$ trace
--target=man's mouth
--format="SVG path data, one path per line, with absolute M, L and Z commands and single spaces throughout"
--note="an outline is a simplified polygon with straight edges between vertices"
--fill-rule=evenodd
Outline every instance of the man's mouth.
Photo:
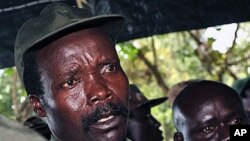
M 124 120 L 126 121 L 126 119 L 128 112 L 127 108 L 123 106 L 111 103 L 108 104 L 101 107 L 99 107 L 91 114 L 85 118 L 84 117 L 83 124 L 83 129 L 87 132 L 90 128 L 92 126 L 99 129 L 109 129 L 115 127 L 117 124 L 118 126 L 120 122 Z
M 92 124 L 91 129 L 95 129 L 96 131 L 98 130 L 100 132 L 107 132 L 113 129 L 118 127 L 121 122 L 126 118 L 124 118 L 121 116 L 111 115 L 105 118 L 102 118 L 96 122 L 97 123 Z
M 109 116 L 105 118 L 105 117 L 100 119 L 100 120 L 97 121 L 97 123 L 102 123 L 108 121 L 114 117 L 114 115 L 111 115 Z
M 88 135 L 92 137 L 95 140 L 101 140 L 120 141 L 124 140 L 124 139 L 126 135 L 126 127 L 127 121 L 126 117 L 125 117 L 121 115 L 110 115 L 106 117 L 104 117 L 100 119 L 89 127 Z

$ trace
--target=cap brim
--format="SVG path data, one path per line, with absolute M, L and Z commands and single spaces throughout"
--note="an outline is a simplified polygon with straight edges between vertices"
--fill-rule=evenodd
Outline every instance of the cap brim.
M 153 107 L 160 104 L 164 102 L 169 98 L 166 97 L 162 97 L 164 98 L 159 98 L 146 101 L 147 102 L 142 103 L 137 106 L 138 108 L 141 107 L 146 107 L 144 106 L 149 107 Z

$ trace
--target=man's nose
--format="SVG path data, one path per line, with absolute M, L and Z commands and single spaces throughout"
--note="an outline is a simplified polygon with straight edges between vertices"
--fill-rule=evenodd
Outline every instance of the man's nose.
M 161 126 L 160 122 L 158 122 L 151 114 L 147 115 L 150 116 L 149 119 L 152 125 L 153 125 L 158 128 Z
M 112 90 L 110 90 L 105 82 L 105 81 L 100 78 L 92 78 L 87 85 L 89 86 L 86 87 L 87 91 L 86 89 L 88 101 L 89 106 L 90 105 L 94 105 L 100 102 L 111 100 L 114 96 L 114 94 Z

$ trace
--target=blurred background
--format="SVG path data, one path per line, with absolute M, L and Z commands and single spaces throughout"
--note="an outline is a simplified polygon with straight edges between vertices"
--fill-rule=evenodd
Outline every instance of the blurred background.
M 248 1 L 247 3 L 242 2 L 235 5 L 231 0 L 227 1 L 227 7 L 221 3 L 210 3 L 213 8 L 220 9 L 220 6 L 224 7 L 226 11 L 222 14 L 220 11 L 212 12 L 208 10 L 203 10 L 204 13 L 195 13 L 195 11 L 188 11 L 180 6 L 177 13 L 171 12 L 178 15 L 170 14 L 148 23 L 147 22 L 151 20 L 147 13 L 137 13 L 142 15 L 141 19 L 146 19 L 146 21 L 140 21 L 128 9 L 136 7 L 136 2 L 132 3 L 128 0 L 120 0 L 121 4 L 129 3 L 132 5 L 125 5 L 123 9 L 117 12 L 125 15 L 129 19 L 128 24 L 121 36 L 120 40 L 116 47 L 121 61 L 122 66 L 128 76 L 130 83 L 136 84 L 149 100 L 157 97 L 168 96 L 168 91 L 174 84 L 191 79 L 206 79 L 220 81 L 231 86 L 235 80 L 250 76 L 250 23 L 246 17 L 250 12 L 244 14 L 244 9 L 247 9 L 250 5 Z M 0 61 L 7 60 L 7 63 L 2 63 L 0 71 L 0 114 L 12 119 L 22 122 L 28 117 L 34 114 L 27 100 L 27 95 L 23 87 L 20 83 L 13 61 L 13 51 L 14 37 L 10 37 L 13 41 L 7 44 L 12 47 L 0 46 L 0 56 L 2 57 Z M 171 141 L 175 130 L 172 121 L 172 116 L 171 105 L 167 102 L 153 108 L 151 112 L 161 123 L 165 141 Z M 120 8 L 112 8 L 112 6 L 119 5 L 119 2 L 104 0 L 98 4 L 98 0 L 88 1 L 96 6 L 100 6 L 100 3 L 106 3 L 107 7 L 96 12 L 102 13 L 105 12 L 112 13 Z M 188 12 L 201 15 L 211 14 L 215 16 L 205 16 L 203 22 L 199 17 L 189 16 Z M 3 24 L 4 18 L 11 18 L 7 16 L 8 12 L 0 11 L 1 22 L 0 29 Z M 87 1 L 70 1 L 71 5 L 83 6 Z M 235 13 L 236 9 L 227 8 L 234 5 L 237 8 L 243 10 L 235 15 L 229 12 Z M 14 36 L 22 23 L 19 23 L 15 29 Z M 40 4 L 46 4 L 54 1 L 44 1 Z M 185 5 L 181 2 L 186 2 L 189 0 L 182 0 L 179 5 Z M 204 5 L 200 3 L 202 5 L 196 5 L 198 9 Z M 210 23 L 204 21 L 209 21 L 210 18 L 219 20 L 211 20 Z M 174 4 L 169 1 L 163 4 Z M 179 17 L 174 21 L 168 17 L 174 18 Z M 158 6 L 158 12 L 164 12 L 164 10 L 159 10 Z M 8 56 L 3 57 L 4 52 Z M 144 1 L 140 0 L 138 2 L 143 3 Z M 155 14 L 151 17 L 158 17 Z M 150 1 L 145 0 L 145 4 Z M 4 27 L 4 31 L 9 30 Z M 151 29 L 143 28 L 146 26 Z M 5 36 L 1 33 L 0 37 Z M 182 11 L 187 13 L 183 15 Z M 2 4 L 1 8 L 6 5 Z M 44 5 L 36 5 L 41 7 Z M 183 24 L 186 20 L 187 24 Z M 166 10 L 172 10 L 171 8 Z M 138 26 L 135 26 L 137 22 Z M 187 18 L 192 17 L 193 19 Z

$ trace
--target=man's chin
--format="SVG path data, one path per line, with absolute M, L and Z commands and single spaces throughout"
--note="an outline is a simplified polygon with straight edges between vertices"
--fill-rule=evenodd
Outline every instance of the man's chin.
M 119 115 L 120 116 L 112 115 L 105 118 L 100 119 L 99 121 L 90 126 L 90 129 L 88 133 L 89 133 L 91 137 L 92 138 L 96 141 L 123 141 L 126 137 L 126 130 L 127 122 L 126 117 Z

